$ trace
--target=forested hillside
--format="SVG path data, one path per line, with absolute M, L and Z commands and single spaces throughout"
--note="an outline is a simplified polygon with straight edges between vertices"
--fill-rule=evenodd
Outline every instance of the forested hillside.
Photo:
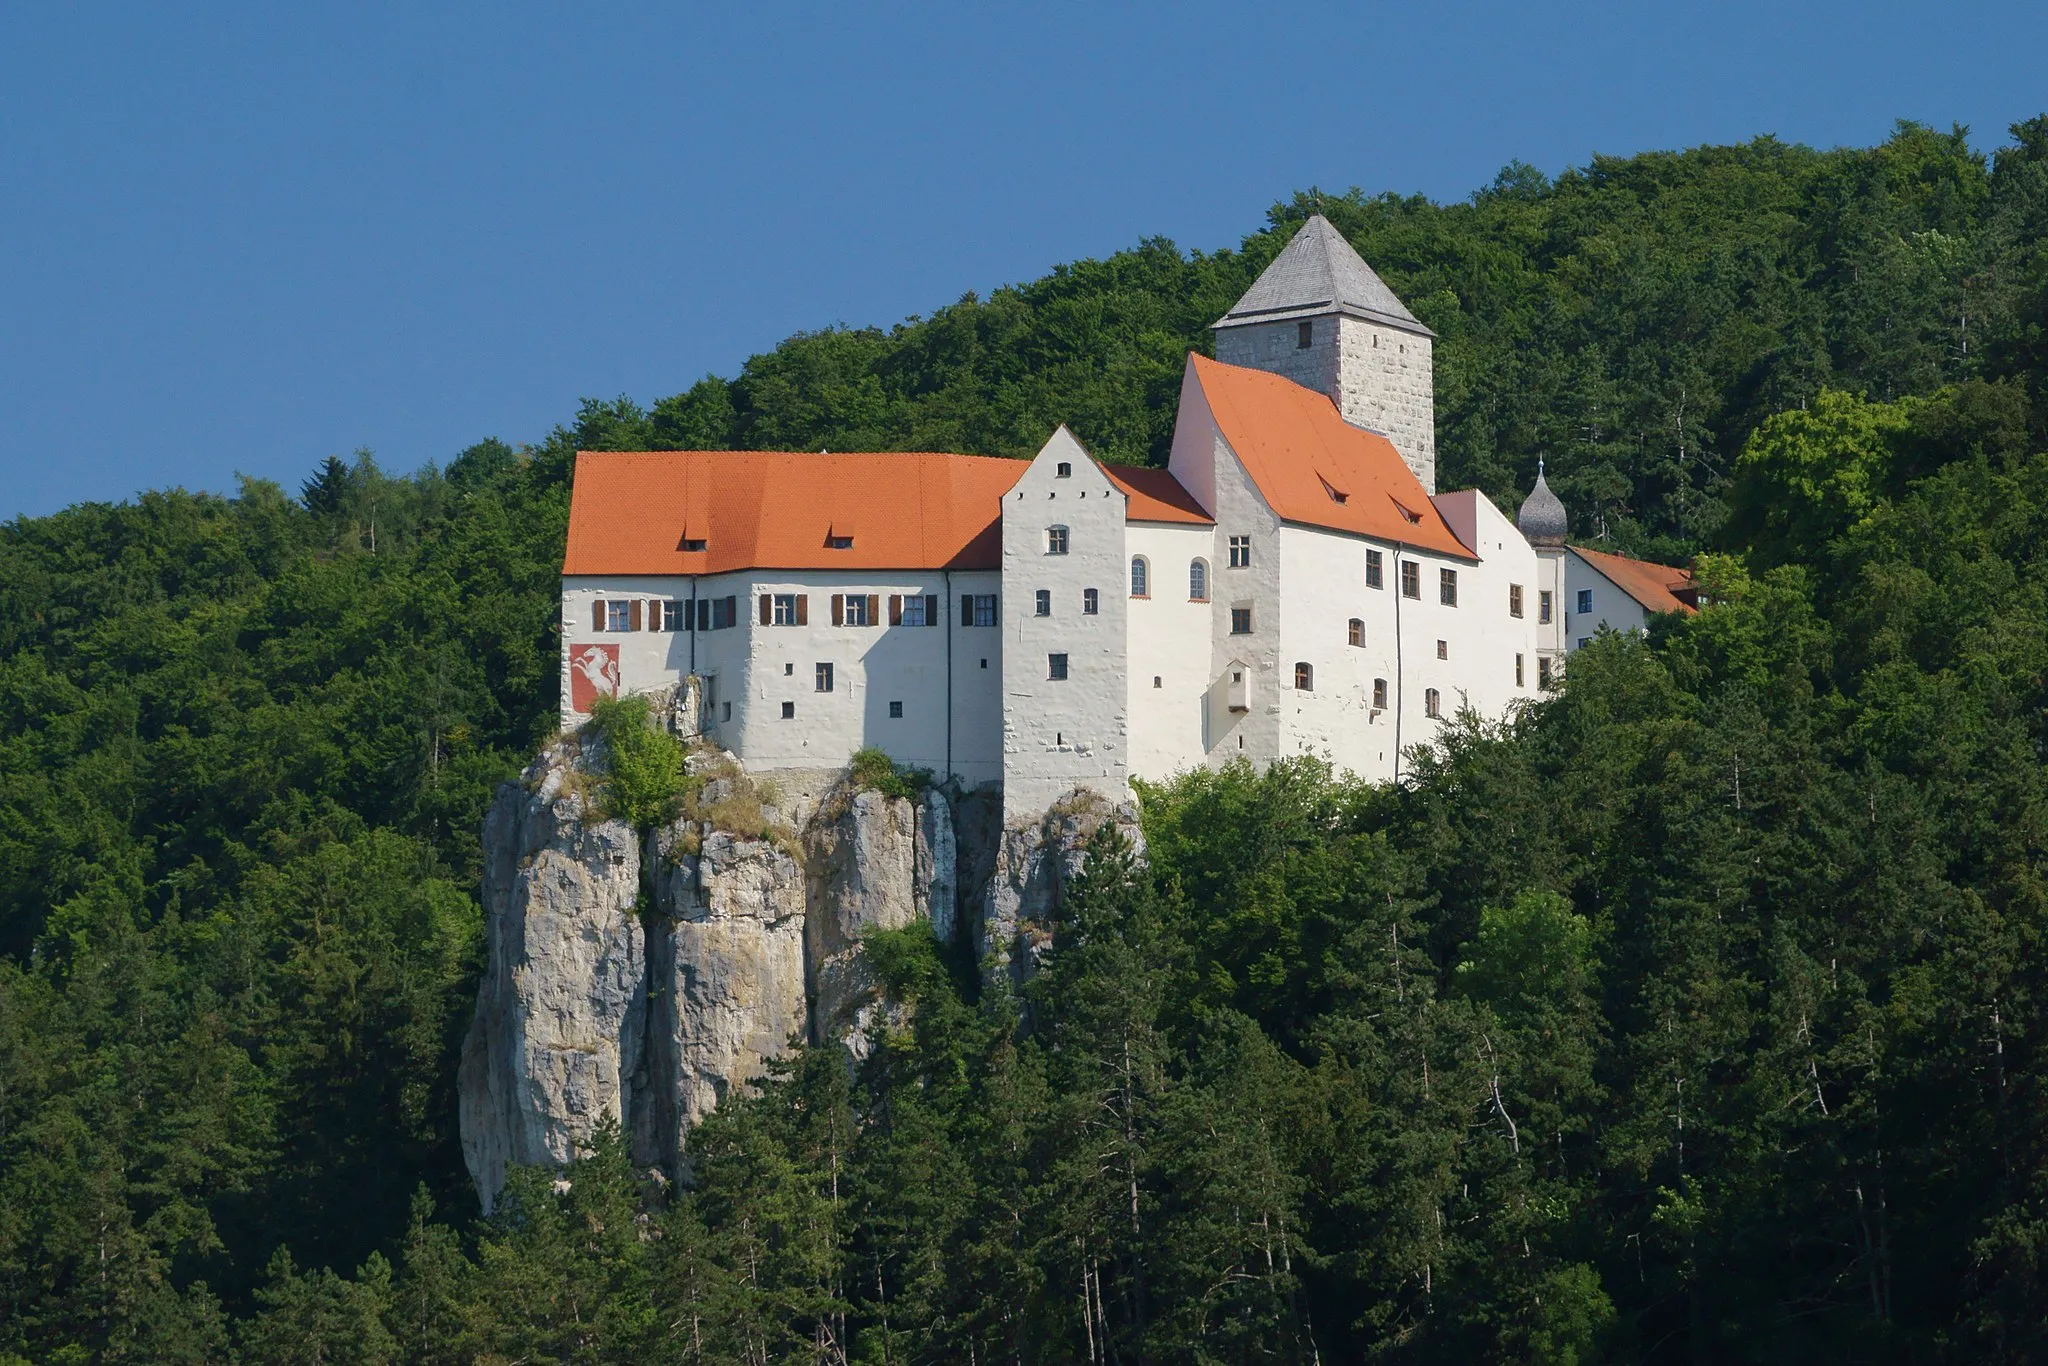
M 1465 203 L 1299 195 L 1236 251 L 1192 255 L 1157 241 L 889 329 L 810 333 L 666 400 L 596 402 L 529 447 L 490 440 L 411 477 L 330 459 L 295 493 L 251 482 L 233 499 L 169 491 L 0 526 L 0 1361 L 1357 1361 L 2041 1360 L 2048 1345 L 2048 331 L 2048 116 L 1981 160 L 1959 136 L 1905 126 L 1880 147 L 1823 152 L 1772 142 L 1605 160 L 1550 180 L 1517 166 Z M 1361 788 L 1306 763 L 1186 779 L 1145 794 L 1146 865 L 1102 847 L 1026 999 L 1001 995 L 911 931 L 871 946 L 916 1015 L 854 1074 L 824 1049 L 696 1134 L 694 1185 L 657 1194 L 603 1144 L 561 1186 L 534 1172 L 480 1220 L 455 1147 L 452 1074 L 478 971 L 477 835 L 485 802 L 554 727 L 556 581 L 573 449 L 742 445 L 1029 452 L 1062 420 L 1103 458 L 1162 458 L 1183 356 L 1318 203 L 1437 333 L 1441 485 L 1479 484 L 1512 510 L 1542 454 L 1583 535 L 1699 563 L 1713 607 L 1575 655 L 1569 688 L 1501 728 L 1461 721 L 1400 790 Z

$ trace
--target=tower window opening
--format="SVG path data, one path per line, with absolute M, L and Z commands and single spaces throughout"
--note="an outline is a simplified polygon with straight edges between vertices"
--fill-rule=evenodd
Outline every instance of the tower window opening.
M 1313 342 L 1313 321 L 1305 320 L 1298 323 L 1296 345 L 1297 349 L 1307 349 L 1311 347 Z

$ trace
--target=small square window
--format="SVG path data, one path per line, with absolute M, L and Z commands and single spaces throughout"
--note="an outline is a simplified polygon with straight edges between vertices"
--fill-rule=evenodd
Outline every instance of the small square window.
M 1051 595 L 1049 590 L 1041 589 L 1035 592 L 1035 606 L 1034 615 L 1041 617 L 1049 617 L 1051 613 Z
M 1577 639 L 1576 648 L 1583 649 L 1590 645 L 1591 641 L 1591 637 L 1581 637 Z
M 1448 660 L 1448 644 L 1446 640 L 1439 638 L 1436 642 L 1436 657 L 1440 660 Z
M 793 676 L 794 668 L 793 662 L 786 662 L 784 668 L 785 676 Z
M 1096 588 L 1085 588 L 1083 595 L 1083 615 L 1095 615 L 1099 613 L 1099 594 Z
M 1163 687 L 1162 677 L 1155 674 L 1152 685 L 1155 689 L 1159 689 Z
M 815 691 L 822 693 L 828 693 L 834 691 L 834 673 L 832 664 L 822 662 L 815 665 Z
M 903 716 L 903 702 L 899 700 L 889 702 L 889 717 L 892 719 L 901 719 Z
M 1068 678 L 1068 655 L 1064 653 L 1054 653 L 1048 655 L 1048 680 L 1063 681 Z
M 795 714 L 795 705 L 793 701 L 785 701 L 781 703 L 781 719 L 793 719 Z
M 1252 620 L 1252 609 L 1248 607 L 1233 607 L 1231 611 L 1231 633 L 1237 635 L 1251 634 L 1253 629 Z
M 1061 478 L 1067 478 L 1071 476 L 1071 466 L 1070 462 L 1058 462 L 1056 466 L 1056 477 Z

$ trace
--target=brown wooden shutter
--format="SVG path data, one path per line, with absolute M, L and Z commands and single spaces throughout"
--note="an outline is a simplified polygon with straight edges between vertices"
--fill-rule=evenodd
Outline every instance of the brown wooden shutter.
M 939 595 L 933 594 L 926 597 L 925 625 L 929 627 L 936 627 L 939 623 Z
M 880 626 L 880 596 L 875 594 L 869 594 L 867 598 L 866 624 L 870 626 Z
M 633 631 L 638 631 L 642 629 L 643 621 L 643 605 L 641 600 L 635 599 L 629 602 L 628 628 Z
M 888 625 L 893 626 L 900 626 L 902 622 L 902 613 L 903 597 L 899 594 L 891 594 L 889 598 L 889 612 Z
M 606 628 L 606 601 L 599 599 L 593 602 L 593 630 L 602 631 Z
M 803 626 L 808 624 L 808 594 L 797 594 L 795 601 L 796 612 L 795 617 L 797 625 Z
M 767 626 L 772 624 L 772 599 L 770 594 L 761 594 L 759 600 L 759 609 L 760 625 Z
M 843 614 L 844 594 L 832 594 L 831 599 L 831 620 L 834 627 L 843 625 Z
M 960 599 L 961 613 L 961 625 L 968 627 L 973 626 L 973 594 L 963 594 Z

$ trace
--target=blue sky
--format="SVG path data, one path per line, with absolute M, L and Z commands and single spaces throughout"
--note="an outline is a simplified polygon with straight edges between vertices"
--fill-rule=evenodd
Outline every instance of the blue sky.
M 0 22 L 0 519 L 166 485 L 231 490 L 237 471 L 297 486 L 318 459 L 369 446 L 390 469 L 444 460 L 481 436 L 535 440 L 587 395 L 658 398 L 805 328 L 888 322 L 1156 234 L 1205 250 L 1235 244 L 1278 198 L 1309 184 L 1464 197 L 1517 157 L 1550 172 L 1604 154 L 1737 140 L 1766 132 L 1820 146 L 1876 142 L 1897 118 L 1970 125 L 1980 148 L 2001 144 L 2007 124 L 2048 109 L 2048 7 L 2037 4 L 1410 5 L 832 5 L 14 5 Z

